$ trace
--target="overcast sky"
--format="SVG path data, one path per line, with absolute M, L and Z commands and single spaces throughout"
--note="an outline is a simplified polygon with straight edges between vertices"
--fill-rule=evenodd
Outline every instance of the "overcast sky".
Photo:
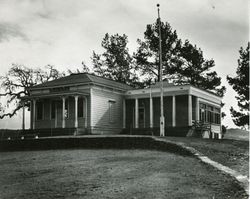
M 102 51 L 100 44 L 105 33 L 115 34 L 116 33 L 128 35 L 130 52 L 134 52 L 137 47 L 136 39 L 142 38 L 147 24 L 151 24 L 155 22 L 157 15 L 156 3 L 160 3 L 161 7 L 161 15 L 162 21 L 168 21 L 182 40 L 188 39 L 193 44 L 195 44 L 202 49 L 205 57 L 209 59 L 214 58 L 216 65 L 213 69 L 222 77 L 223 83 L 227 88 L 227 92 L 224 98 L 226 105 L 224 109 L 227 115 L 223 123 L 230 127 L 234 127 L 229 112 L 230 105 L 236 105 L 235 95 L 234 91 L 229 87 L 225 80 L 227 75 L 234 75 L 237 65 L 238 51 L 242 45 L 245 48 L 249 39 L 248 0 L 135 0 L 101 0 L 97 1 L 83 0 L 40 0 L 35 1 L 31 0 L 0 0 L 0 75 L 4 75 L 13 63 L 23 64 L 29 67 L 42 67 L 48 64 L 54 65 L 60 70 L 80 68 L 82 60 L 89 66 L 91 66 L 90 56 L 93 50 L 100 52 Z M 4 120 L 0 121 L 0 128 L 21 128 L 21 116 L 20 115 L 10 120 Z

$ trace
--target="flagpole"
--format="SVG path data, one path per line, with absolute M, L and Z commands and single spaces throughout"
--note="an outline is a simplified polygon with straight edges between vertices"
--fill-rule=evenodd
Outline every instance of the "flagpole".
M 160 4 L 157 4 L 158 12 L 158 17 L 159 33 L 159 74 L 160 90 L 160 122 L 160 136 L 165 136 L 165 120 L 164 115 L 163 98 L 163 85 L 162 74 L 163 76 L 162 67 L 162 53 L 161 36 L 161 27 L 160 10 Z

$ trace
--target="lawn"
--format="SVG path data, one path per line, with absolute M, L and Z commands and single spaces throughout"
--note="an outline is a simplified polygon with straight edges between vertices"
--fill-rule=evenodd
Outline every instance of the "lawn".
M 217 140 L 207 139 L 193 138 L 187 137 L 183 138 L 173 137 L 167 137 L 164 139 L 171 140 L 177 142 L 181 142 L 196 149 L 211 159 L 239 172 L 240 173 L 249 177 L 249 143 L 248 141 L 240 140 L 233 140 L 227 139 Z
M 143 198 L 147 199 L 158 198 L 177 198 L 181 199 L 196 198 L 202 199 L 203 198 L 244 198 L 243 191 L 233 179 L 220 173 L 211 167 L 204 164 L 192 157 L 178 155 L 166 152 L 143 150 L 93 150 L 74 149 L 70 150 L 54 150 L 32 151 L 8 152 L 0 152 L 0 198 L 87 198 Z

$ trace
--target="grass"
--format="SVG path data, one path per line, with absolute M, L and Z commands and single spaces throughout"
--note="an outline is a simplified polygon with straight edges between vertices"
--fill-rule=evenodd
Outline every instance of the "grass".
M 240 173 L 249 177 L 249 143 L 248 141 L 238 140 L 233 140 L 227 139 L 217 140 L 207 139 L 193 138 L 187 137 L 183 138 L 173 137 L 167 137 L 166 139 L 178 142 L 181 142 L 196 149 L 211 159 L 237 171 Z
M 73 149 L 69 150 L 51 150 L 37 151 L 3 152 L 0 153 L 0 188 L 1 198 L 88 198 L 143 198 L 147 199 L 156 198 L 178 198 L 182 199 L 195 198 L 246 198 L 242 190 L 234 180 L 203 164 L 196 159 L 191 157 L 178 155 L 172 153 L 146 150 L 88 150 Z

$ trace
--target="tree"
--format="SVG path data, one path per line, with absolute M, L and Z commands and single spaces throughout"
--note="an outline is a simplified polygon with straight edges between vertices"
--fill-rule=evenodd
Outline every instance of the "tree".
M 195 45 L 192 45 L 187 39 L 181 47 L 180 52 L 180 59 L 177 60 L 176 64 L 172 65 L 169 69 L 169 74 L 175 74 L 177 78 L 173 81 L 177 84 L 190 84 L 197 87 L 207 90 L 212 91 L 220 96 L 223 96 L 226 90 L 224 86 L 220 86 L 221 84 L 221 78 L 217 75 L 216 71 L 210 70 L 216 65 L 213 59 L 208 60 L 204 58 L 202 50 Z
M 144 33 L 144 41 L 139 39 L 137 41 L 139 46 L 136 53 L 134 55 L 135 60 L 136 58 L 136 63 L 139 68 L 141 73 L 145 78 L 145 80 L 152 82 L 159 81 L 159 25 L 158 20 L 153 24 L 148 24 Z M 180 51 L 181 44 L 181 40 L 179 39 L 175 30 L 173 31 L 169 23 L 165 23 L 161 22 L 161 28 L 162 48 L 162 52 L 163 74 L 163 79 L 166 79 L 168 72 L 168 67 L 174 63 L 176 63 L 176 58 Z
M 48 65 L 43 69 L 34 69 L 26 67 L 22 65 L 12 64 L 12 66 L 9 70 L 5 76 L 0 76 L 1 84 L 1 91 L 0 96 L 2 101 L 5 100 L 5 105 L 1 104 L 0 109 L 0 120 L 7 116 L 11 117 L 15 115 L 22 107 L 21 101 L 21 97 L 30 95 L 29 88 L 37 84 L 59 78 L 63 75 L 56 69 L 52 65 Z M 29 107 L 29 103 L 27 101 L 24 106 Z
M 114 35 L 110 35 L 106 33 L 102 41 L 101 46 L 105 49 L 104 53 L 100 54 L 93 52 L 92 60 L 93 64 L 94 73 L 103 77 L 118 81 L 118 82 L 125 83 L 132 86 L 136 86 L 136 82 L 138 82 L 138 78 L 135 71 L 136 70 L 135 66 L 133 62 L 133 59 L 129 52 L 127 45 L 128 43 L 128 39 L 126 35 L 125 34 L 121 35 L 116 34 Z
M 68 69 L 67 72 L 68 74 L 79 73 L 89 73 L 90 71 L 89 67 L 83 62 L 82 63 L 82 67 L 80 69 L 78 68 L 74 71 L 75 70 Z
M 236 76 L 234 77 L 227 76 L 227 80 L 229 84 L 233 87 L 237 94 L 236 98 L 238 102 L 239 111 L 235 110 L 232 106 L 230 110 L 234 123 L 238 126 L 245 127 L 243 126 L 248 126 L 249 128 L 249 51 L 250 43 L 248 42 L 246 50 L 245 50 L 241 47 L 239 51 L 240 57 L 238 60 L 238 66 L 236 72 Z
M 198 87 L 215 92 L 221 96 L 223 96 L 225 91 L 225 87 L 220 87 L 221 79 L 215 71 L 211 71 L 212 67 L 214 67 L 214 60 L 207 60 L 203 57 L 203 53 L 200 49 L 193 45 L 187 40 L 183 43 L 178 37 L 176 31 L 172 29 L 169 23 L 165 23 L 161 22 L 162 53 L 163 69 L 163 78 L 173 82 L 177 84 L 191 84 Z M 159 80 L 159 70 L 158 72 L 159 64 L 159 24 L 157 20 L 154 24 L 148 25 L 144 34 L 144 41 L 138 39 L 139 47 L 134 55 L 137 64 L 140 69 L 141 74 L 145 76 L 153 81 Z

